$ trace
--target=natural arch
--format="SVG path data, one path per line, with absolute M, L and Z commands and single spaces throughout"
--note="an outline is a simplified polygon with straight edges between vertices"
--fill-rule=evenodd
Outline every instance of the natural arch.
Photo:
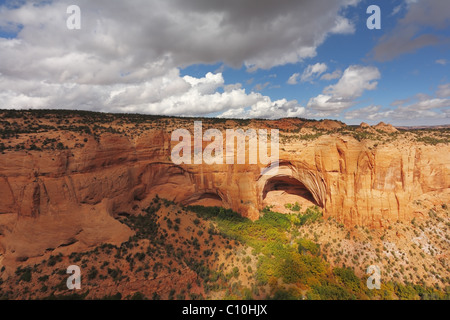
M 280 212 L 290 213 L 292 211 L 287 209 L 285 205 L 299 203 L 303 210 L 310 206 L 316 205 L 320 207 L 324 207 L 325 191 L 325 186 L 320 174 L 307 168 L 306 165 L 300 162 L 292 163 L 288 161 L 280 161 L 278 166 L 269 167 L 263 170 L 261 175 L 257 180 L 257 187 L 259 208 L 261 209 L 267 206 L 274 206 L 273 210 Z
M 271 178 L 266 181 L 262 193 L 263 207 L 268 205 L 273 206 L 273 210 L 288 213 L 292 211 L 288 210 L 285 205 L 297 203 L 304 209 L 318 204 L 309 190 L 305 186 L 305 185 L 293 177 L 284 175 L 280 175 Z

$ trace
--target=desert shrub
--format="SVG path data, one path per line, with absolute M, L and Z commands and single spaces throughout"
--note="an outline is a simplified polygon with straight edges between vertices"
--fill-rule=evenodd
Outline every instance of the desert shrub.
M 32 278 L 32 271 L 31 267 L 29 267 L 21 268 L 20 266 L 16 269 L 15 274 L 19 276 L 19 281 L 21 281 L 30 282 Z
M 93 266 L 94 267 L 91 267 L 88 273 L 88 279 L 91 280 L 95 279 L 96 278 L 98 274 L 98 270 Z
M 157 222 L 157 217 L 156 213 L 160 208 L 160 204 L 152 205 L 147 208 L 142 210 L 147 214 L 141 214 L 137 216 L 128 216 L 124 221 L 124 223 L 134 230 L 137 230 L 135 237 L 138 239 L 142 239 L 146 238 L 151 240 L 155 240 L 155 239 L 158 234 L 159 226 Z
M 298 252 L 302 254 L 309 252 L 310 253 L 313 255 L 319 255 L 320 253 L 320 245 L 313 242 L 307 239 L 302 239 L 304 238 L 297 240 L 298 248 Z
M 269 297 L 268 300 L 297 300 L 300 298 L 292 291 L 294 290 L 289 290 L 279 289 L 272 295 L 274 296 Z
M 416 300 L 418 295 L 413 286 L 409 285 L 404 285 L 399 283 L 395 283 L 394 287 L 394 291 L 397 297 L 401 300 Z
M 157 292 L 154 292 L 152 295 L 152 300 L 160 300 L 161 298 Z
M 57 263 L 62 261 L 62 255 L 61 253 L 56 256 L 51 255 L 49 258 L 48 262 L 47 260 L 47 265 L 49 266 L 53 266 Z
M 296 203 L 294 204 L 289 203 L 285 204 L 285 208 L 295 212 L 299 212 L 301 209 L 301 204 L 300 206 L 298 202 L 294 202 Z
M 48 275 L 45 275 L 40 277 L 39 276 L 38 281 L 43 282 L 44 282 L 48 281 L 49 277 Z
M 357 277 L 352 269 L 348 268 L 335 268 L 334 267 L 333 272 L 343 285 L 347 288 L 356 293 L 360 291 L 361 287 L 361 280 Z
M 115 281 L 117 281 L 119 280 L 122 273 L 123 272 L 119 269 L 117 268 L 113 269 L 109 268 L 107 270 L 108 275 Z
M 298 214 L 295 220 L 294 219 L 294 224 L 299 226 L 314 222 L 321 218 L 322 217 L 322 213 L 319 208 L 318 206 L 314 206 L 307 208 L 307 209 L 304 214 Z
M 286 230 L 288 230 L 291 226 L 291 222 L 289 216 L 280 213 L 274 212 L 266 212 L 258 221 L 257 219 L 257 224 L 259 224 L 263 226 L 263 227 L 267 229 L 274 228 L 280 228 Z
M 420 137 L 416 139 L 417 142 L 421 142 L 428 145 L 436 145 L 440 143 L 446 144 L 450 143 L 450 139 L 446 137 L 442 138 L 438 138 L 429 136 L 423 136 L 425 137 Z
M 100 300 L 121 300 L 122 298 L 122 294 L 119 292 L 115 293 L 117 294 L 111 295 L 106 295 Z
M 42 299 L 45 300 L 84 300 L 89 293 L 89 291 L 87 291 L 81 294 L 75 293 L 74 293 L 67 295 L 61 294 L 63 295 L 56 295 L 53 293 L 50 295 Z
M 234 267 L 232 271 L 232 275 L 233 277 L 238 278 L 240 274 L 239 268 L 238 267 Z
M 139 292 L 135 292 L 131 297 L 130 300 L 146 300 L 146 298 L 144 294 L 138 291 Z
M 332 283 L 325 282 L 320 285 L 313 286 L 312 291 L 319 296 L 321 300 L 355 300 L 356 298 L 354 295 L 348 292 L 344 289 L 341 287 L 337 285 Z
M 139 261 L 143 261 L 145 258 L 146 254 L 143 252 L 138 252 L 133 256 Z

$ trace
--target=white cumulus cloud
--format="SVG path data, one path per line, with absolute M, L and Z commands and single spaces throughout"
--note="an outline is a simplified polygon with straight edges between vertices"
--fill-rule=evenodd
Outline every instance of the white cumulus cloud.
M 291 75 L 287 82 L 288 84 L 293 85 L 297 84 L 298 83 L 298 79 L 300 75 L 299 73 L 295 73 Z
M 352 65 L 346 69 L 338 82 L 325 88 L 322 93 L 317 96 L 310 99 L 307 106 L 309 108 L 321 112 L 321 114 L 335 114 L 354 105 L 355 104 L 355 100 L 361 96 L 365 90 L 374 90 L 377 86 L 378 82 L 376 81 L 381 77 L 379 70 L 375 67 L 369 67 L 356 65 Z
M 440 85 L 437 90 L 436 95 L 441 98 L 450 97 L 450 83 L 445 83 L 447 84 Z
M 303 109 L 295 101 L 274 101 L 257 93 L 247 92 L 236 84 L 226 84 L 220 71 L 202 76 L 179 76 L 180 69 L 193 64 L 208 64 L 221 62 L 225 65 L 236 67 L 246 66 L 249 71 L 299 62 L 316 55 L 316 50 L 330 34 L 354 32 L 351 22 L 341 16 L 342 9 L 358 4 L 360 0 L 309 0 L 263 1 L 257 0 L 235 1 L 201 0 L 137 0 L 129 2 L 115 0 L 75 1 L 81 9 L 81 30 L 68 30 L 66 26 L 67 8 L 73 2 L 57 1 L 17 1 L 0 4 L 0 29 L 16 35 L 0 39 L 0 108 L 69 108 L 121 112 L 139 112 L 178 115 L 200 115 L 237 110 L 250 110 L 250 114 L 264 114 L 269 110 L 280 115 L 301 113 Z
M 326 71 L 328 67 L 325 63 L 317 63 L 313 65 L 309 65 L 304 71 L 301 77 L 301 81 L 304 82 L 311 81 L 317 77 L 318 77 Z
M 342 71 L 340 70 L 335 70 L 334 72 L 330 73 L 323 74 L 320 79 L 323 80 L 328 80 L 326 81 L 337 79 L 341 77 L 342 75 Z
M 392 124 L 401 125 L 436 124 L 448 123 L 448 119 L 450 119 L 450 92 L 450 82 L 439 86 L 435 96 L 424 94 L 418 94 L 409 98 L 395 101 L 391 103 L 391 107 L 383 108 L 380 106 L 370 106 L 346 112 L 345 119 L 355 119 L 384 120 L 389 119 Z

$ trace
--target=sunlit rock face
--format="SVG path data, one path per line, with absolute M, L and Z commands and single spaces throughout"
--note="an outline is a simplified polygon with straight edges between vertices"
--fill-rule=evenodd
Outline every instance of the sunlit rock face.
M 139 203 L 156 195 L 186 205 L 209 205 L 230 208 L 251 219 L 258 219 L 260 210 L 269 204 L 282 213 L 286 204 L 298 202 L 304 210 L 313 204 L 323 208 L 324 218 L 332 217 L 348 226 L 362 225 L 379 229 L 396 220 L 408 220 L 423 213 L 414 211 L 413 201 L 425 195 L 437 203 L 448 202 L 450 182 L 449 145 L 428 146 L 421 144 L 384 143 L 373 148 L 351 137 L 335 134 L 323 136 L 311 141 L 280 142 L 279 168 L 272 173 L 260 174 L 267 165 L 257 164 L 174 164 L 171 160 L 171 151 L 176 142 L 171 141 L 171 130 L 149 130 L 135 137 L 113 134 L 102 134 L 98 140 L 90 139 L 82 149 L 7 152 L 0 157 L 0 254 L 11 259 L 22 259 L 39 255 L 47 250 L 70 245 L 81 249 L 104 242 L 121 243 L 133 233 L 116 219 L 120 215 L 135 213 Z

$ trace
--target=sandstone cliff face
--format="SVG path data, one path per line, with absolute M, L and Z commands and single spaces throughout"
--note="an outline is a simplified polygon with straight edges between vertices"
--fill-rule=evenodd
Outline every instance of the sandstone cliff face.
M 430 146 L 406 145 L 401 146 L 387 145 L 380 146 L 373 150 L 369 150 L 364 144 L 351 138 L 336 138 L 328 137 L 318 140 L 313 149 L 302 158 L 303 163 L 315 164 L 315 168 L 309 167 L 308 170 L 321 179 L 314 179 L 316 185 L 322 184 L 320 190 L 321 194 L 319 204 L 323 204 L 325 217 L 334 217 L 346 225 L 364 225 L 372 227 L 380 227 L 389 222 L 413 219 L 412 202 L 426 193 L 436 193 L 442 197 L 435 201 L 443 203 L 448 201 L 448 189 L 450 185 L 448 147 L 444 146 L 438 148 Z M 315 188 L 309 181 L 304 184 L 311 190 Z M 297 169 L 302 166 L 296 165 Z
M 262 165 L 174 165 L 169 156 L 175 143 L 170 141 L 170 133 L 162 130 L 150 130 L 133 139 L 117 134 L 103 134 L 98 141 L 92 139 L 81 149 L 54 151 L 11 151 L 0 155 L 0 252 L 5 259 L 22 260 L 40 255 L 49 250 L 63 250 L 68 246 L 81 249 L 104 242 L 122 243 L 133 233 L 114 218 L 118 215 L 132 213 L 136 204 L 155 195 L 186 204 L 204 203 L 221 204 L 253 219 L 257 219 L 264 204 L 264 196 L 271 188 L 282 187 L 295 181 L 307 191 L 316 204 L 323 208 L 325 218 L 333 217 L 348 226 L 361 225 L 378 228 L 395 221 L 412 219 L 419 212 L 414 212 L 413 202 L 425 194 L 432 195 L 437 203 L 448 202 L 450 183 L 450 146 L 442 144 L 438 146 L 387 144 L 370 149 L 365 143 L 346 136 L 330 135 L 308 142 L 303 141 L 281 144 L 280 167 L 275 176 L 261 175 Z

